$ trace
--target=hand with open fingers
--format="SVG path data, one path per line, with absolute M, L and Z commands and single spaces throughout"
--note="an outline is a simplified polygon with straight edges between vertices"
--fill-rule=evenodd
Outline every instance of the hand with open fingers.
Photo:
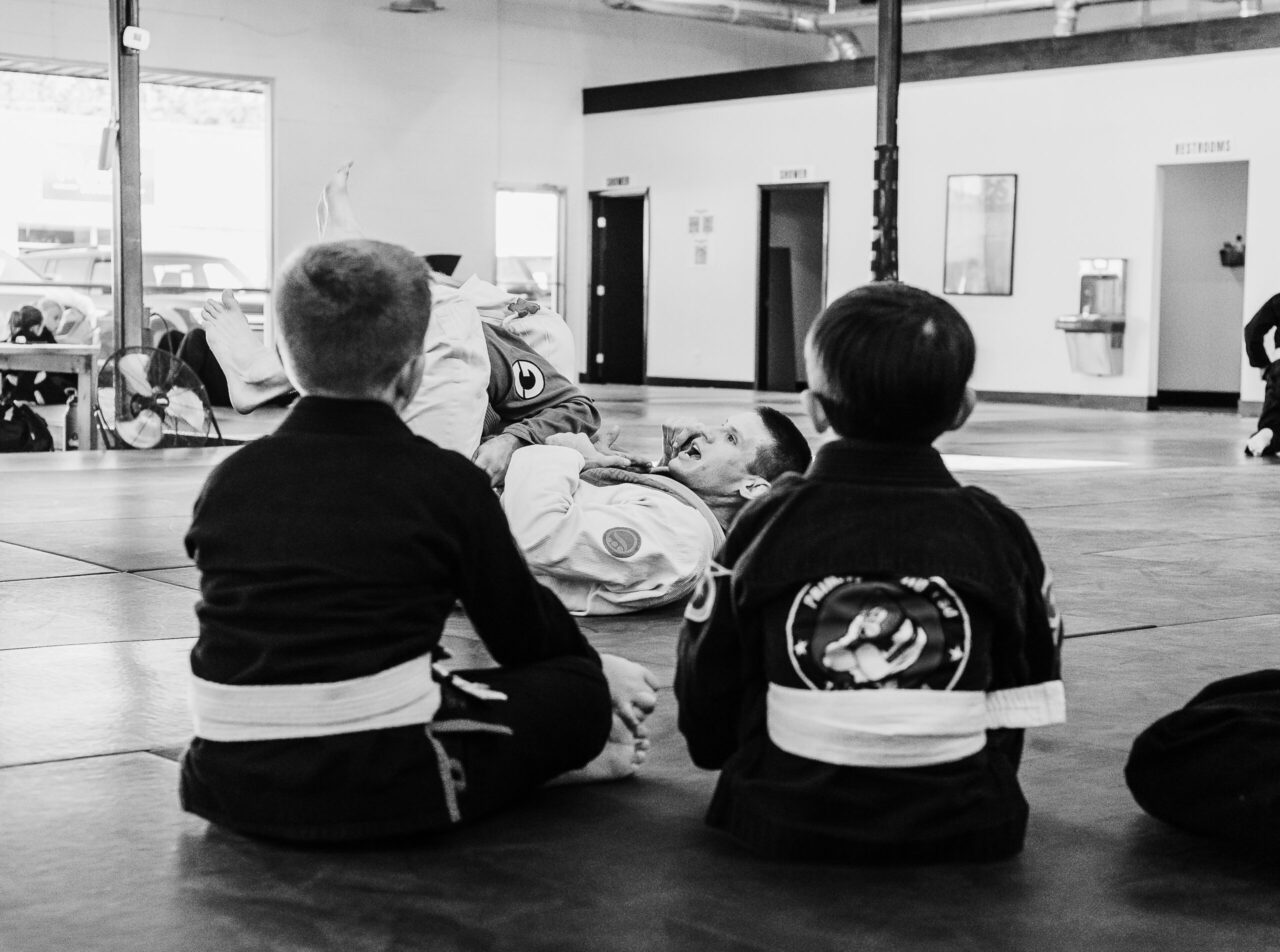
M 659 683 L 655 675 L 644 666 L 615 655 L 601 654 L 601 662 L 610 690 L 615 712 L 634 733 L 641 731 L 641 724 L 656 708 Z
M 665 465 L 673 458 L 681 452 L 690 441 L 698 437 L 706 435 L 704 426 L 702 422 L 691 418 L 674 418 L 666 421 L 662 424 L 663 455 L 660 464 Z
M 602 426 L 591 440 L 598 451 L 606 456 L 625 458 L 628 462 L 624 464 L 609 464 L 636 468 L 646 471 L 652 468 L 654 464 L 652 460 L 616 447 L 615 444 L 621 432 L 621 427 L 615 423 Z
M 583 457 L 583 470 L 606 467 L 626 467 L 632 461 L 627 457 L 610 450 L 603 451 L 584 433 L 559 433 L 550 435 L 545 441 L 547 445 L 568 447 L 577 450 Z

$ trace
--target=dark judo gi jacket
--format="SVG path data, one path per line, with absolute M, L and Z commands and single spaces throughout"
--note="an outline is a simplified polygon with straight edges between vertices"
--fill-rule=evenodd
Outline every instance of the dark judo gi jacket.
M 484 473 L 463 457 L 415 436 L 385 404 L 306 397 L 297 403 L 275 433 L 242 447 L 212 471 L 197 501 L 185 546 L 200 570 L 199 635 L 190 658 L 194 676 L 223 685 L 282 685 L 333 682 L 373 675 L 435 651 L 446 619 L 460 598 L 478 635 L 501 666 L 568 655 L 598 658 L 556 596 L 533 580 Z M 195 737 L 182 763 L 181 798 L 186 810 L 245 832 L 296 839 L 362 839 L 448 827 L 450 817 L 437 750 L 420 724 L 297 739 L 223 743 Z
M 839 441 L 822 446 L 807 474 L 787 476 L 742 511 L 685 611 L 676 676 L 679 722 L 695 764 L 722 772 L 706 819 L 765 855 L 830 861 L 875 862 L 992 859 L 1018 852 L 1024 836 L 1028 808 L 1016 778 L 1024 727 L 1063 720 L 1064 704 L 1059 669 L 1061 626 L 1051 595 L 1051 579 L 1023 520 L 983 489 L 959 486 L 933 447 Z

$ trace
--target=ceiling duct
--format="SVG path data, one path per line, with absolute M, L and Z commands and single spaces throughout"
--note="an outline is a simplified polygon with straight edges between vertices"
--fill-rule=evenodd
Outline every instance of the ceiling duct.
M 871 27 L 877 22 L 878 10 L 873 6 L 843 11 L 821 12 L 815 9 L 761 0 L 603 0 L 604 4 L 613 9 L 686 17 L 730 24 L 786 31 L 826 35 L 837 59 L 853 59 L 863 54 L 851 30 L 856 27 Z M 904 5 L 902 19 L 904 24 L 927 23 L 1036 11 L 1056 11 L 1054 36 L 1074 35 L 1079 7 L 1132 0 L 942 0 Z M 1256 9 L 1262 0 L 1240 0 L 1243 16 L 1246 6 Z

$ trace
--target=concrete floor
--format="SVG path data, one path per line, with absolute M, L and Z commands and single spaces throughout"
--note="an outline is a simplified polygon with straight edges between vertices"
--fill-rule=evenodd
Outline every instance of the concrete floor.
M 1032 732 L 1021 776 L 1033 812 L 1026 850 L 1015 860 L 992 865 L 867 870 L 763 863 L 701 825 L 714 778 L 688 764 L 668 693 L 654 719 L 656 751 L 639 779 L 611 785 L 548 790 L 524 807 L 462 833 L 368 850 L 295 849 L 256 842 L 210 827 L 177 807 L 175 759 L 190 734 L 184 685 L 198 579 L 180 546 L 192 501 L 210 465 L 235 449 L 30 455 L 0 461 L 0 952 L 53 950 L 728 949 L 1262 950 L 1280 948 L 1280 866 L 1166 829 L 1139 811 L 1120 775 L 1133 735 L 1213 678 L 1280 664 L 1280 507 L 1275 504 L 1280 469 L 1240 455 L 1252 422 L 1221 413 L 1138 413 L 984 404 L 967 427 L 939 444 L 962 479 L 990 489 L 1025 515 L 1052 569 L 1067 626 L 1068 725 Z M 623 424 L 623 444 L 642 453 L 657 450 L 657 422 L 673 414 L 717 419 L 756 400 L 750 392 L 595 387 L 605 417 Z M 670 684 L 678 610 L 586 622 L 593 643 L 647 663 Z M 280 413 L 224 418 L 227 435 L 249 436 L 274 427 Z M 484 654 L 459 616 L 449 627 L 448 645 L 466 661 Z M 766 395 L 769 402 L 799 414 L 794 395 Z

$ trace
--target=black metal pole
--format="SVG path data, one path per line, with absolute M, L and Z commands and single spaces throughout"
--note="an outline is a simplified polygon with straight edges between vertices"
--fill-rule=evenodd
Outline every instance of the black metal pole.
M 901 59 L 902 0 L 878 0 L 878 38 L 876 56 L 877 111 L 877 136 L 873 206 L 874 224 L 872 247 L 872 274 L 874 280 L 896 280 L 898 276 L 897 190 L 898 147 L 897 142 L 897 120 Z
M 113 230 L 112 234 L 114 291 L 113 295 L 115 347 L 136 346 L 142 344 L 144 319 L 141 223 L 140 117 L 140 60 L 138 52 L 123 45 L 125 28 L 138 26 L 139 0 L 110 0 L 110 75 L 115 146 L 113 161 Z

